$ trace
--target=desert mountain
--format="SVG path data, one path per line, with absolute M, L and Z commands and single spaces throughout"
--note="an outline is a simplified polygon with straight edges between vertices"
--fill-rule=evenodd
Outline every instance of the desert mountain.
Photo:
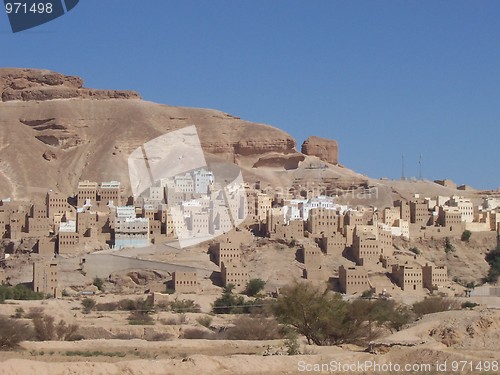
M 287 133 L 272 126 L 245 121 L 229 114 L 214 110 L 177 107 L 162 105 L 142 100 L 136 92 L 84 88 L 82 79 L 46 70 L 28 69 L 0 69 L 0 198 L 26 199 L 53 189 L 72 195 L 75 191 L 79 180 L 109 181 L 118 180 L 127 188 L 129 184 L 127 158 L 133 150 L 156 137 L 187 126 L 196 125 L 207 161 L 223 159 L 238 164 L 249 182 L 259 181 L 284 190 L 293 189 L 303 191 L 314 189 L 318 192 L 361 189 L 361 194 L 369 187 L 378 187 L 374 203 L 357 194 L 353 197 L 362 199 L 359 203 L 391 204 L 393 198 L 415 190 L 399 182 L 396 190 L 392 183 L 367 178 L 338 164 L 338 147 L 335 141 L 314 137 L 308 138 L 302 146 L 301 152 L 297 152 L 295 140 Z M 434 193 L 449 195 L 452 191 L 430 183 L 422 183 L 421 189 L 429 188 Z
M 148 141 L 168 132 L 190 125 L 196 125 L 205 152 L 231 161 L 246 160 L 242 164 L 255 163 L 263 156 L 270 155 L 280 162 L 296 154 L 294 139 L 287 133 L 267 125 L 251 123 L 218 111 L 202 109 L 183 108 L 161 105 L 141 100 L 138 94 L 127 91 L 95 90 L 83 88 L 83 81 L 79 78 L 43 70 L 21 69 L 0 69 L 0 91 L 2 99 L 0 106 L 0 196 L 23 198 L 35 192 L 49 188 L 71 193 L 75 190 L 78 180 L 85 179 L 100 181 L 118 180 L 128 184 L 127 158 L 131 151 Z

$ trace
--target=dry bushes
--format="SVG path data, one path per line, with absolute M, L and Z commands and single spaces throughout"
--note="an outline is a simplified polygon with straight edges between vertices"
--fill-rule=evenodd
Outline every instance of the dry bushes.
M 458 310 L 462 307 L 458 300 L 451 298 L 435 297 L 431 297 L 423 300 L 419 302 L 413 303 L 413 309 L 414 313 L 418 316 L 445 311 L 454 310 Z
M 78 325 L 74 324 L 68 324 L 62 320 L 58 321 L 57 325 L 54 324 L 55 320 L 52 316 L 42 314 L 32 319 L 35 333 L 35 338 L 39 341 L 49 341 L 53 340 L 66 341 L 73 341 L 79 339 L 77 335 Z
M 182 333 L 181 338 L 184 339 L 214 339 L 214 333 L 212 332 L 207 331 L 203 329 L 197 328 L 186 328 Z
M 0 350 L 7 350 L 15 348 L 20 342 L 29 339 L 33 336 L 33 332 L 31 328 L 28 324 L 21 322 L 15 319 L 0 316 Z
M 234 326 L 227 329 L 225 334 L 229 340 L 271 340 L 283 338 L 283 334 L 278 323 L 272 318 L 268 318 L 257 316 L 253 317 L 243 316 L 234 321 Z
M 198 317 L 196 320 L 200 325 L 205 327 L 209 329 L 212 323 L 213 319 L 211 316 L 207 315 L 201 317 Z

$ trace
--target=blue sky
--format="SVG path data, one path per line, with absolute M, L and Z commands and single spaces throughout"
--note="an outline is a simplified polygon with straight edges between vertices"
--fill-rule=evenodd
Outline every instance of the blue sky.
M 401 174 L 401 154 L 405 155 L 407 176 L 418 176 L 418 157 L 422 154 L 424 177 L 431 179 L 445 178 L 482 188 L 500 187 L 500 1 L 431 1 L 237 0 L 178 0 L 81 0 L 79 5 L 65 16 L 38 28 L 15 34 L 11 33 L 5 12 L 0 12 L 0 66 L 44 68 L 83 77 L 87 87 L 138 90 L 146 100 L 173 105 L 220 109 L 248 120 L 274 125 L 290 133 L 300 143 L 311 134 L 339 141 L 340 162 L 350 168 L 373 177 L 399 178 Z

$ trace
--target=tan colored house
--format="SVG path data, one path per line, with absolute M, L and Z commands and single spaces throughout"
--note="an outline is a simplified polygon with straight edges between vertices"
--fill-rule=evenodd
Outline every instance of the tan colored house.
M 352 210 L 348 210 L 344 216 L 344 226 L 350 225 L 348 226 L 354 227 L 358 225 L 363 225 L 368 223 L 365 223 L 365 219 L 363 213 L 356 211 Z
M 189 294 L 193 293 L 194 294 L 200 292 L 200 282 L 196 272 L 181 272 L 175 271 L 172 275 L 172 282 L 174 290 L 179 293 Z
M 72 207 L 69 204 L 65 195 L 59 192 L 49 191 L 46 196 L 46 202 L 48 217 L 52 218 L 56 214 L 63 214 Z
M 430 215 L 428 205 L 425 201 L 415 200 L 409 201 L 410 211 L 410 223 L 418 224 L 422 226 L 426 226 L 430 219 Z
M 80 236 L 85 237 L 92 237 L 97 234 L 97 213 L 87 210 L 78 209 L 77 212 L 76 222 L 77 228 L 77 232 Z
M 211 249 L 211 252 L 213 256 L 213 261 L 220 267 L 222 262 L 240 261 L 242 253 L 241 248 L 241 243 L 248 243 L 252 241 L 252 236 L 250 232 L 245 230 L 232 230 L 218 237 L 219 242 L 213 245 Z
M 98 183 L 86 180 L 78 182 L 77 195 L 77 207 L 80 208 L 89 203 L 94 206 L 97 204 L 98 187 Z
M 461 221 L 467 222 L 469 223 L 473 222 L 474 218 L 474 207 L 473 202 L 468 199 L 456 196 L 453 196 L 448 202 L 449 207 L 456 207 L 461 214 Z
M 42 256 L 48 256 L 52 257 L 55 254 L 56 248 L 57 239 L 54 237 L 42 237 L 38 240 L 37 245 L 37 252 Z
M 446 187 L 453 189 L 457 189 L 457 185 L 451 180 L 449 179 L 446 179 L 442 180 L 434 180 L 435 183 L 440 185 Z
M 392 268 L 393 266 L 397 266 L 399 265 L 399 261 L 396 258 L 392 257 L 381 257 L 381 260 L 380 258 L 383 267 L 388 270 L 392 272 Z
M 30 217 L 36 219 L 41 219 L 48 218 L 47 208 L 46 205 L 38 202 L 39 203 L 34 203 L 32 207 L 31 208 Z
M 338 230 L 339 222 L 339 213 L 335 210 L 323 208 L 314 208 L 309 211 L 306 227 L 309 233 L 314 234 L 322 234 L 320 233 L 328 234 L 336 232 Z
M 410 222 L 411 215 L 410 212 L 410 206 L 408 202 L 400 200 L 397 200 L 393 202 L 394 206 L 395 207 L 399 208 L 400 212 L 400 218 L 405 221 Z
M 442 266 L 438 267 L 434 265 L 427 264 L 422 267 L 423 287 L 428 289 L 430 291 L 436 290 L 440 287 L 446 286 L 449 282 L 448 274 L 446 266 Z
M 23 227 L 26 221 L 26 214 L 22 212 L 15 212 L 11 214 L 10 213 L 9 226 L 8 236 L 12 241 L 17 241 L 22 239 L 22 233 Z
M 218 242 L 213 249 L 214 261 L 219 267 L 224 262 L 240 261 L 242 253 L 240 247 L 240 242 L 233 243 L 235 242 Z
M 39 237 L 48 235 L 52 228 L 52 219 L 45 217 L 43 218 L 28 218 L 28 226 L 27 231 L 29 237 Z
M 439 214 L 438 222 L 441 226 L 449 228 L 453 231 L 453 227 L 460 227 L 459 231 L 464 229 L 466 225 L 462 223 L 462 214 L 457 207 L 440 207 L 438 216 Z
M 267 195 L 262 193 L 258 193 L 256 197 L 256 215 L 258 220 L 262 222 L 266 220 L 268 210 L 270 210 L 272 206 L 272 199 L 271 197 Z
M 337 232 L 326 236 L 324 234 L 320 240 L 320 245 L 321 249 L 325 254 L 330 256 L 341 257 L 347 245 L 346 243 L 346 239 L 341 233 Z
M 276 225 L 275 230 L 275 234 L 270 237 L 276 239 L 282 239 L 288 241 L 300 239 L 304 237 L 304 224 L 302 220 L 292 220 L 287 224 L 280 224 Z
M 0 285 L 4 284 L 6 282 L 6 278 L 4 269 L 2 268 L 0 268 Z
M 348 294 L 361 293 L 371 289 L 369 281 L 368 274 L 365 268 L 361 266 L 347 267 L 341 265 L 338 272 L 339 274 L 339 282 L 340 288 L 342 293 Z
M 55 262 L 42 262 L 38 263 L 33 263 L 33 291 L 42 293 L 45 295 L 49 295 L 55 298 L 59 297 L 61 293 L 58 288 L 58 264 Z
M 366 265 L 368 263 L 376 264 L 379 260 L 381 255 L 381 245 L 379 241 L 374 234 L 363 232 L 359 233 L 355 232 L 353 239 L 352 250 L 352 254 L 358 266 Z
M 303 272 L 303 277 L 308 280 L 314 282 L 324 282 L 328 280 L 329 276 L 327 270 L 323 268 L 325 267 L 314 265 L 309 265 Z
M 234 292 L 241 292 L 245 289 L 247 284 L 249 280 L 249 275 L 246 267 L 239 262 L 221 262 L 221 277 L 222 285 L 225 287 L 230 284 L 234 284 Z
M 315 244 L 304 244 L 301 250 L 304 263 L 307 268 L 314 269 L 319 267 L 321 265 L 323 256 L 321 249 Z
M 112 202 L 114 206 L 121 206 L 122 202 L 121 191 L 121 186 L 120 182 L 116 181 L 109 182 L 102 182 L 99 188 L 98 193 L 101 204 L 107 205 Z
M 398 286 L 404 291 L 421 291 L 423 284 L 423 277 L 422 268 L 418 266 L 398 265 L 393 265 L 391 275 L 397 286 Z
M 157 292 L 153 292 L 147 297 L 147 301 L 152 305 L 168 305 L 168 304 L 170 300 L 170 295 L 168 294 L 161 293 Z
M 399 220 L 401 216 L 399 207 L 386 207 L 383 211 L 383 223 L 388 225 L 392 227 L 392 226 L 396 226 L 396 222 Z
M 80 242 L 80 237 L 76 230 L 76 222 L 72 221 L 66 222 L 61 222 L 59 227 L 58 240 L 58 254 L 70 254 L 75 252 Z

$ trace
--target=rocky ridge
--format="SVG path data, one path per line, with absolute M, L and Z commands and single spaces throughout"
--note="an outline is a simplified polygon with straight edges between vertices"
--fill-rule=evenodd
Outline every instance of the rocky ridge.
M 78 77 L 65 75 L 47 70 L 25 69 L 1 69 L 0 78 L 0 85 L 1 97 L 3 102 L 14 101 L 42 101 L 58 99 L 74 99 L 76 98 L 101 100 L 106 99 L 140 99 L 140 95 L 133 91 L 107 90 L 96 90 L 83 87 L 83 80 Z

